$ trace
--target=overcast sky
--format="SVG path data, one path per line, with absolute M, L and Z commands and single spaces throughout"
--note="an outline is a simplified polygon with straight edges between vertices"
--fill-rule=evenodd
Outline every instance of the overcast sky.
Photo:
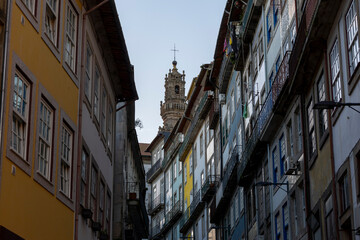
M 140 99 L 136 103 L 136 118 L 142 119 L 143 129 L 137 128 L 139 142 L 150 143 L 158 131 L 158 127 L 163 125 L 160 113 L 160 103 L 164 98 L 164 78 L 171 68 L 174 55 L 173 49 L 175 43 L 178 50 L 176 53 L 177 67 L 180 74 L 184 69 L 186 76 L 186 93 L 188 90 L 192 79 L 198 75 L 202 64 L 210 63 L 213 59 L 218 32 L 226 1 L 227 0 L 116 0 L 117 8 L 131 62 L 134 66 L 136 87 Z

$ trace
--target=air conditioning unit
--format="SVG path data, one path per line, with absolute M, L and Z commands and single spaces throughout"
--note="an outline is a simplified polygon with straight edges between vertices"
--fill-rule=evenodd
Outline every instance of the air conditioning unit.
M 224 94 L 219 94 L 219 101 L 221 105 L 225 105 L 226 103 L 226 95 Z
M 295 172 L 297 171 L 297 164 L 293 162 L 289 156 L 287 156 L 284 163 L 284 169 L 285 175 L 291 175 Z
M 181 144 L 184 140 L 184 134 L 180 133 L 178 135 L 178 139 Z

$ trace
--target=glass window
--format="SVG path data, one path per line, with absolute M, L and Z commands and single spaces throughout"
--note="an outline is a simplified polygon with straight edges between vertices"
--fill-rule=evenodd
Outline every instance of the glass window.
M 311 157 L 315 152 L 316 150 L 316 144 L 315 129 L 313 109 L 313 102 L 311 98 L 310 101 L 307 107 L 308 123 L 309 131 L 308 136 L 309 134 L 309 151 Z
M 326 131 L 327 131 L 328 127 L 327 111 L 324 109 L 320 109 L 318 110 L 319 118 L 319 126 L 320 136 L 321 138 Z M 317 84 L 318 100 L 318 102 L 327 100 L 326 99 L 325 94 L 325 81 L 323 75 L 323 73 Z
M 72 165 L 73 137 L 73 133 L 64 123 L 62 127 L 61 146 L 61 161 L 60 182 L 60 189 L 66 196 L 70 197 L 71 191 L 71 177 Z
M 66 64 L 68 65 L 73 72 L 75 72 L 76 62 L 76 53 L 77 47 L 76 49 L 77 39 L 77 22 L 78 16 L 71 4 L 67 5 L 66 13 L 65 40 L 64 46 L 65 50 L 64 56 Z
M 352 75 L 355 70 L 355 69 L 360 61 L 359 49 L 358 32 L 358 25 L 357 12 L 356 7 L 354 1 L 352 1 L 352 3 L 346 15 L 346 23 L 347 39 L 347 43 L 348 53 L 349 63 L 350 75 Z
M 333 199 L 331 194 L 326 200 L 325 203 L 325 215 L 326 233 L 327 239 L 336 239 L 336 235 L 334 233 L 333 228 L 335 225 L 334 219 L 333 216 Z
M 85 208 L 86 206 L 86 197 L 87 179 L 87 170 L 89 155 L 83 148 L 82 152 L 81 161 L 81 177 L 80 196 L 80 202 Z
M 92 72 L 92 55 L 93 55 L 89 42 L 87 42 L 86 50 L 85 69 L 85 82 L 84 87 L 85 95 L 87 98 L 89 102 L 91 102 L 91 98 Z
M 22 0 L 22 1 L 32 14 L 35 15 L 35 4 L 36 0 Z
M 39 135 L 38 162 L 39 160 L 38 170 L 46 179 L 50 180 L 51 174 L 50 175 L 51 163 L 52 146 L 53 120 L 53 110 L 46 102 L 42 100 L 40 104 Z
M 332 95 L 332 99 L 336 102 L 340 102 L 342 98 L 342 89 L 341 85 L 340 68 L 340 62 L 338 46 L 338 40 L 336 40 L 331 50 L 330 55 L 330 64 L 331 74 L 330 72 L 331 77 Z
M 30 87 L 29 83 L 20 74 L 16 73 L 14 79 L 13 105 L 13 115 L 11 133 L 11 148 L 25 160 L 26 160 L 27 136 L 29 120 L 29 107 Z
M 106 139 L 106 121 L 107 115 L 106 117 L 107 111 L 107 94 L 104 86 L 102 94 L 102 107 L 101 124 L 101 131 L 105 139 Z
M 57 47 L 58 43 L 58 28 L 59 18 L 58 20 L 59 12 L 59 2 L 56 0 L 46 0 L 46 4 L 45 21 L 45 33 L 54 45 Z
M 286 151 L 285 138 L 283 134 L 282 134 L 279 140 L 279 147 L 280 163 L 280 171 L 281 177 L 284 175 L 285 171 L 285 159 Z
M 275 146 L 272 152 L 273 169 L 273 180 L 275 184 L 279 179 L 279 175 L 278 177 L 279 174 L 278 165 L 278 154 L 277 149 Z
M 97 197 L 97 182 L 98 172 L 94 165 L 93 167 L 92 165 L 91 172 L 91 178 L 90 191 L 91 195 L 90 200 L 90 208 L 93 214 L 92 217 L 93 220 L 96 221 L 96 215 Z

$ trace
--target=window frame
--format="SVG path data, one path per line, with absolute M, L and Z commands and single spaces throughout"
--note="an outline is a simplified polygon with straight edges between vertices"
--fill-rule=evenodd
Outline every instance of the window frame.
M 55 182 L 56 158 L 57 148 L 58 144 L 57 144 L 59 128 L 58 116 L 59 114 L 59 108 L 57 103 L 53 97 L 49 94 L 43 85 L 39 82 L 38 89 L 38 108 L 37 112 L 38 112 L 37 120 L 36 135 L 34 169 L 34 180 L 38 182 L 41 185 L 47 190 L 53 194 L 55 194 Z M 49 175 L 48 177 L 39 172 L 39 161 L 38 157 L 39 155 L 40 139 L 41 137 L 39 133 L 40 121 L 40 112 L 41 102 L 45 102 L 53 111 L 52 122 L 53 127 L 52 130 L 52 141 L 48 144 L 51 144 L 51 154 L 49 157 L 50 164 L 49 169 Z
M 58 183 L 57 195 L 57 198 L 61 201 L 67 206 L 71 209 L 73 210 L 75 209 L 76 181 L 76 168 L 78 159 L 77 156 L 77 145 L 78 147 L 77 140 L 77 136 L 76 125 L 66 113 L 63 109 L 60 109 L 60 116 L 62 125 L 66 125 L 67 128 L 71 131 L 72 131 L 72 136 L 73 140 L 72 145 L 73 150 L 71 154 L 72 154 L 71 169 L 71 173 L 70 196 L 66 196 L 61 190 Z M 61 154 L 61 149 L 60 147 L 59 155 L 59 159 L 57 168 L 58 170 L 58 182 L 60 182 Z M 80 181 L 82 181 L 82 177 L 80 174 Z
M 350 2 L 348 7 L 345 13 L 344 20 L 345 33 L 346 41 L 346 50 L 347 62 L 348 66 L 347 69 L 349 76 L 349 83 L 351 82 L 358 71 L 357 72 L 358 67 L 360 64 L 360 59 L 358 59 L 356 66 L 353 66 L 353 70 L 351 70 L 351 64 L 349 50 L 349 42 L 348 44 L 349 38 L 348 34 L 347 17 L 349 12 L 352 6 L 353 6 L 355 14 L 356 20 L 352 20 L 357 24 L 357 32 L 352 40 L 350 48 L 353 46 L 357 37 L 358 54 L 357 52 L 358 56 L 360 53 L 360 49 L 359 44 L 360 46 L 359 39 L 359 27 L 358 29 L 359 23 L 359 15 L 358 4 L 354 0 Z M 360 58 L 360 56 L 357 57 Z
M 39 32 L 40 9 L 40 5 L 41 1 L 39 0 L 34 0 L 34 8 L 33 10 L 29 9 L 27 5 L 25 4 L 23 0 L 15 0 L 16 4 L 17 5 L 28 20 L 36 31 Z

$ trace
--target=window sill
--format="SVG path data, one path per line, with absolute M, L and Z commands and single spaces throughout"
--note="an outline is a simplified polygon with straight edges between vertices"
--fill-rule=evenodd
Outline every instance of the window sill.
M 7 154 L 6 155 L 11 162 L 12 162 L 21 169 L 28 175 L 31 176 L 31 167 L 29 162 L 27 161 L 21 156 L 20 156 L 10 145 L 7 150 Z
M 39 32 L 39 12 L 40 8 L 39 4 L 41 2 L 39 1 L 36 2 L 34 7 L 36 12 L 34 16 L 30 11 L 22 1 L 23 0 L 16 0 L 16 3 L 17 5 L 37 32 Z
M 73 199 L 72 199 L 68 196 L 65 194 L 64 194 L 62 190 L 58 190 L 56 198 L 60 201 L 70 209 L 74 211 L 75 209 L 74 203 Z
M 55 46 L 54 42 L 51 40 L 45 32 L 42 32 L 41 37 L 44 42 L 58 61 L 60 64 L 60 51 L 59 47 Z M 61 37 L 59 37 L 59 43 L 62 41 Z M 57 33 L 60 34 L 61 34 L 61 31 Z
M 34 174 L 34 180 L 47 190 L 47 191 L 53 195 L 54 195 L 54 185 L 53 181 L 52 181 L 48 179 L 42 174 L 37 170 L 36 171 Z M 37 161 L 37 160 L 38 159 L 34 160 Z

